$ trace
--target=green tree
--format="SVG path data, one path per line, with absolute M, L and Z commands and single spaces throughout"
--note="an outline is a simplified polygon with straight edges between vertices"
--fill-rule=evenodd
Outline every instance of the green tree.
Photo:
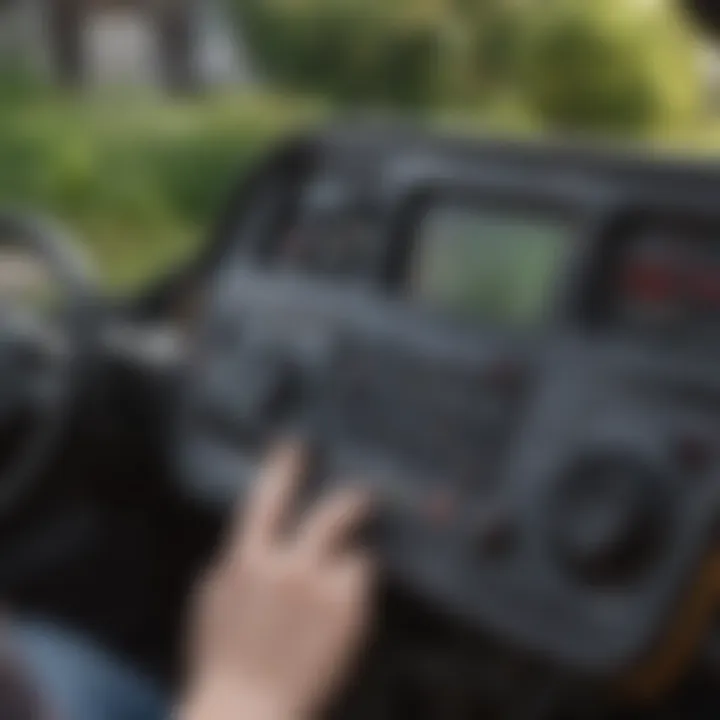
M 632 2 L 628 0 L 606 0 L 602 3 L 592 3 L 585 0 L 548 0 L 526 16 L 526 41 L 522 57 L 519 79 L 522 95 L 535 110 L 552 125 L 562 128 L 640 130 L 659 124 L 685 121 L 698 111 L 700 93 L 696 49 L 689 31 L 672 5 L 661 2 Z
M 433 104 L 452 94 L 453 86 L 466 87 L 466 82 L 459 79 L 459 61 L 447 58 L 463 56 L 464 30 L 453 9 L 453 0 L 245 0 L 241 10 L 254 49 L 274 78 L 282 84 L 326 95 L 343 102 L 364 102 L 413 106 Z
M 670 0 L 464 0 L 237 0 L 256 52 L 271 76 L 284 86 L 323 95 L 339 102 L 417 107 L 498 105 L 510 97 L 514 104 L 553 127 L 631 131 L 687 119 L 697 111 L 699 100 L 698 72 L 693 36 Z

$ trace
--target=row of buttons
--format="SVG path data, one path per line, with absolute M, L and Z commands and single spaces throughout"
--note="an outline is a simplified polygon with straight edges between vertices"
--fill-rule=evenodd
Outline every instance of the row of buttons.
M 433 365 L 431 360 L 399 358 L 390 351 L 355 347 L 346 349 L 334 367 L 329 388 L 330 425 L 336 433 L 353 439 L 368 447 L 395 454 L 413 466 L 454 479 L 462 485 L 475 483 L 478 476 L 493 474 L 519 412 L 518 395 L 494 384 L 486 378 L 483 369 L 471 371 Z

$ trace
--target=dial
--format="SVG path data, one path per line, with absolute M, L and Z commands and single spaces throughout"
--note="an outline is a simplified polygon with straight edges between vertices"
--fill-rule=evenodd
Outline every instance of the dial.
M 555 486 L 552 495 L 550 524 L 553 550 L 561 564 L 572 577 L 592 585 L 617 586 L 638 579 L 651 567 L 660 550 L 665 533 L 671 521 L 673 505 L 669 480 L 664 470 L 638 453 L 619 452 L 602 454 L 588 453 L 573 463 Z

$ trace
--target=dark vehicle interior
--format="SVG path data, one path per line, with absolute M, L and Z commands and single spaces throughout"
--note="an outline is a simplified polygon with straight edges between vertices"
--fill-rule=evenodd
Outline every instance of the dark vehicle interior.
M 350 714 L 372 718 L 559 717 L 686 717 L 693 709 L 715 707 L 720 658 L 715 621 L 720 578 L 717 538 L 719 503 L 720 348 L 720 168 L 712 164 L 569 148 L 446 138 L 404 128 L 347 124 L 287 141 L 236 186 L 200 257 L 129 301 L 104 299 L 71 242 L 53 226 L 33 218 L 3 215 L 1 271 L 34 287 L 39 258 L 53 288 L 15 294 L 0 315 L 0 416 L 2 435 L 0 594 L 14 609 L 60 620 L 89 633 L 169 685 L 176 676 L 185 600 L 235 501 L 241 498 L 268 443 L 286 431 L 302 432 L 317 448 L 318 465 L 308 482 L 309 497 L 348 477 L 361 478 L 378 498 L 379 513 L 368 534 L 384 566 L 383 628 L 347 706 Z

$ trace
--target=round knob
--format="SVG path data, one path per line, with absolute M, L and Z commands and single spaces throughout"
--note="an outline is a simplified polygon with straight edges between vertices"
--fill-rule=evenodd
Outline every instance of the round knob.
M 554 549 L 564 567 L 577 579 L 597 585 L 618 585 L 639 578 L 656 557 L 672 513 L 670 486 L 663 472 L 639 457 L 619 454 L 582 458 L 564 475 L 555 489 L 551 507 L 550 523 Z

